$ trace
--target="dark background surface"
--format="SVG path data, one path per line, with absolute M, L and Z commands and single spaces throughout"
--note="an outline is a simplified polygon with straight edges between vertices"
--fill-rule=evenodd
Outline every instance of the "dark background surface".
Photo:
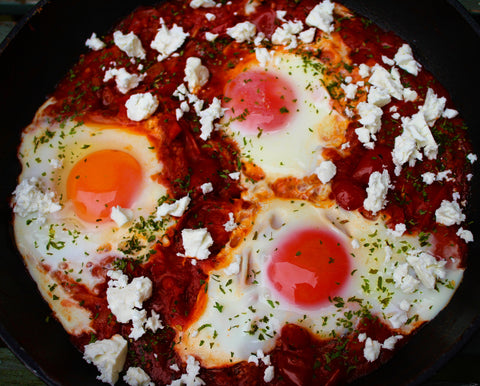
M 39 63 L 29 60 L 15 62 L 15 68 L 0 64 L 3 73 L 0 84 L 2 113 L 9 112 L 5 106 L 12 106 L 12 116 L 6 117 L 0 125 L 3 134 L 0 155 L 1 165 L 10 165 L 15 156 L 16 148 L 4 144 L 18 143 L 18 131 L 29 123 L 35 110 L 54 86 L 52 79 L 57 79 L 77 58 L 79 48 L 92 31 L 102 34 L 112 22 L 105 23 L 102 17 L 113 7 L 118 14 L 125 14 L 133 7 L 126 1 L 103 0 L 94 14 L 83 10 L 77 19 L 44 19 L 42 23 L 31 23 L 23 33 L 23 39 L 35 41 L 36 28 L 45 28 L 45 24 L 54 25 L 50 35 L 55 41 L 36 41 L 36 45 L 30 47 Z M 43 371 L 55 375 L 52 382 L 61 382 L 66 378 L 73 384 L 86 384 L 96 376 L 96 370 L 82 361 L 80 353 L 73 350 L 63 329 L 53 320 L 48 321 L 50 312 L 47 306 L 37 298 L 32 300 L 25 298 L 24 293 L 36 293 L 36 288 L 28 277 L 18 278 L 15 274 L 24 270 L 22 264 L 8 236 L 9 207 L 2 202 L 0 218 L 5 219 L 0 225 L 2 251 L 0 256 L 5 258 L 1 269 L 13 275 L 1 274 L 0 297 L 0 332 L 10 348 L 20 356 L 34 372 L 45 378 Z M 433 361 L 428 371 L 420 375 L 412 382 L 428 385 L 455 385 L 480 384 L 480 332 L 474 332 L 474 325 L 478 323 L 479 307 L 480 288 L 477 277 L 480 270 L 474 254 L 471 259 L 472 272 L 467 271 L 465 283 L 455 296 L 452 306 L 442 313 L 432 327 L 421 332 L 426 338 L 414 340 L 412 349 L 402 353 L 402 358 L 390 367 L 382 368 L 380 377 L 368 378 L 363 384 L 399 384 L 398 375 L 406 373 L 430 355 Z M 425 23 L 413 23 L 407 27 L 414 35 L 431 40 L 426 43 L 408 39 L 414 49 L 420 52 L 419 60 L 435 73 L 459 102 L 459 109 L 470 118 L 470 129 L 480 130 L 479 119 L 479 92 L 478 71 L 480 67 L 480 44 L 467 47 L 477 54 L 477 62 L 466 64 L 466 68 L 472 72 L 462 79 L 471 79 L 470 83 L 461 83 L 451 75 L 452 63 L 448 62 L 444 69 L 436 60 L 438 50 L 444 49 L 443 57 L 450 61 L 461 63 L 463 56 L 457 54 L 461 49 L 453 46 L 447 35 L 457 33 L 455 22 L 439 25 L 436 39 L 421 34 L 427 28 L 429 12 L 452 12 L 451 19 L 456 21 L 459 17 L 446 1 L 435 2 L 418 0 L 419 8 L 414 1 L 406 0 L 403 7 L 408 12 L 414 12 L 417 21 L 425 17 Z M 28 371 L 10 352 L 7 347 L 0 347 L 0 384 L 19 385 L 37 385 L 43 383 Z M 18 98 L 26 93 L 12 88 L 19 83 L 17 79 L 8 80 L 4 72 L 23 75 L 22 84 L 36 84 L 36 90 L 27 101 Z M 3 168 L 3 192 L 10 192 L 14 189 L 16 176 L 19 172 L 18 167 Z M 55 63 L 55 56 L 45 58 L 46 50 L 42 45 L 54 45 L 56 51 L 66 54 L 64 63 Z M 370 16 L 381 24 L 396 12 L 395 6 L 383 13 L 374 13 Z M 10 18 L 13 25 L 30 6 L 23 4 L 13 7 L 14 11 Z M 20 46 L 9 53 L 13 59 L 25 54 Z M 362 8 L 362 0 L 344 2 L 352 8 Z M 398 23 L 390 26 L 394 30 L 405 28 L 404 22 L 400 16 Z M 22 332 L 21 344 L 9 331 Z M 449 346 L 447 352 L 434 351 L 438 347 Z M 36 321 L 32 324 L 24 318 L 33 316 Z M 468 310 L 470 319 L 465 320 L 464 308 Z M 469 99 L 464 97 L 464 93 L 477 97 Z M 7 89 L 10 100 L 4 101 Z M 464 22 L 460 28 L 470 29 Z M 479 210 L 473 208 L 475 219 Z M 82 1 L 72 1 L 74 7 Z M 42 368 L 37 366 L 35 362 L 42 362 Z M 0 2 L 0 14 L 4 2 Z M 76 28 L 80 32 L 71 35 Z M 468 58 L 476 59 L 468 52 Z M 480 155 L 477 142 L 476 153 Z M 391 5 L 397 2 L 383 2 Z M 67 45 L 71 48 L 62 51 Z M 95 3 L 89 0 L 84 3 Z M 370 4 L 376 1 L 365 1 Z M 456 42 L 460 45 L 466 42 Z M 474 93 L 470 94 L 472 86 Z

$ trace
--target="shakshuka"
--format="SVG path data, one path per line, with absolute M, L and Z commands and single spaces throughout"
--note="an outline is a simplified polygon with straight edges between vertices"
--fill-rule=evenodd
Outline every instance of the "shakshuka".
M 312 0 L 169 0 L 152 7 L 139 7 L 104 36 L 90 30 L 84 52 L 23 132 L 18 154 L 23 169 L 12 197 L 15 241 L 29 271 L 54 314 L 88 362 L 98 367 L 98 380 L 112 385 L 122 378 L 128 385 L 330 385 L 347 383 L 370 372 L 388 360 L 423 325 L 444 308 L 459 285 L 466 265 L 467 243 L 474 241 L 465 216 L 475 155 L 468 140 L 466 127 L 446 91 L 417 60 L 414 47 L 336 2 Z

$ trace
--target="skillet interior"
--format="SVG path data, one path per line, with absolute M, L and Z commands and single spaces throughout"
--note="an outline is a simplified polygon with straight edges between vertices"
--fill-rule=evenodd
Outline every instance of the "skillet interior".
M 93 31 L 103 35 L 116 22 L 140 4 L 153 4 L 155 0 L 92 0 L 52 1 L 43 0 L 19 25 L 0 47 L 0 81 L 3 96 L 0 105 L 1 126 L 0 161 L 3 166 L 0 209 L 0 244 L 2 248 L 2 267 L 0 271 L 0 334 L 7 344 L 26 365 L 49 384 L 78 385 L 97 384 L 95 368 L 86 364 L 72 345 L 60 324 L 53 320 L 45 322 L 50 313 L 48 306 L 42 301 L 34 283 L 29 277 L 12 241 L 8 200 L 15 187 L 19 168 L 16 155 L 21 130 L 30 122 L 36 110 L 53 90 L 55 85 L 85 50 L 84 43 Z M 477 154 L 479 154 L 480 134 L 476 130 L 480 125 L 476 92 L 480 89 L 477 66 L 480 61 L 480 27 L 468 23 L 474 23 L 456 2 L 447 0 L 408 0 L 387 2 L 383 0 L 344 0 L 344 5 L 370 18 L 385 29 L 394 31 L 410 43 L 419 61 L 440 80 L 450 93 L 456 106 L 465 119 Z M 470 245 L 469 266 L 462 284 L 450 304 L 383 368 L 358 382 L 358 385 L 398 384 L 419 383 L 426 379 L 451 356 L 470 335 L 480 322 L 480 282 L 476 277 L 480 272 L 480 242 Z M 469 219 L 478 218 L 479 205 L 474 201 L 479 192 L 478 176 L 475 178 Z M 472 223 L 471 230 L 479 238 L 478 224 Z

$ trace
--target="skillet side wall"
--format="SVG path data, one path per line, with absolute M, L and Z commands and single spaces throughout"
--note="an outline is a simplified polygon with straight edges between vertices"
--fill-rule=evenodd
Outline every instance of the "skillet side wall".
M 81 359 L 81 355 L 70 343 L 67 335 L 56 321 L 44 322 L 50 312 L 48 306 L 41 300 L 35 285 L 27 274 L 14 245 L 10 227 L 11 216 L 8 202 L 20 171 L 16 156 L 21 130 L 30 123 L 36 110 L 53 90 L 56 84 L 86 49 L 84 43 L 93 31 L 101 36 L 120 19 L 141 4 L 149 5 L 155 1 L 111 0 L 77 0 L 52 2 L 43 0 L 13 39 L 11 34 L 0 56 L 0 89 L 3 95 L 0 104 L 2 139 L 0 145 L 0 160 L 2 166 L 0 241 L 2 248 L 2 267 L 0 271 L 0 333 L 9 346 L 37 375 L 50 384 L 77 385 L 102 384 L 95 380 L 97 371 Z M 375 0 L 346 0 L 341 2 L 361 14 L 372 19 L 384 29 L 392 30 L 410 43 L 417 58 L 449 91 L 456 106 L 466 120 L 476 153 L 480 154 L 478 146 L 480 125 L 477 93 L 480 88 L 478 69 L 480 61 L 480 38 L 448 1 L 418 0 L 389 1 Z M 357 383 L 363 385 L 399 384 L 418 383 L 430 375 L 458 348 L 459 342 L 466 340 L 478 321 L 480 310 L 480 282 L 476 277 L 480 271 L 479 263 L 479 242 L 474 242 L 469 255 L 469 266 L 463 283 L 449 306 L 431 323 L 424 328 L 388 365 Z M 471 219 L 478 219 L 478 182 L 475 178 L 472 203 L 468 213 Z M 478 226 L 473 223 L 472 232 L 479 238 Z

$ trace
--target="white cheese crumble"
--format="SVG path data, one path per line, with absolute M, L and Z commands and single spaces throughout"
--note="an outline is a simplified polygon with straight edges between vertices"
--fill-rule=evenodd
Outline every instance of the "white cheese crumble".
M 213 245 L 213 240 L 210 234 L 206 228 L 200 228 L 198 229 L 183 229 L 181 235 L 182 233 L 182 238 L 184 250 L 187 257 L 195 258 L 200 260 L 204 260 L 208 258 L 210 254 L 209 247 Z
M 92 33 L 92 35 L 86 40 L 85 45 L 89 48 L 95 51 L 98 51 L 106 47 L 106 45 L 102 40 L 97 37 L 96 33 Z
M 112 79 L 115 79 L 116 85 L 119 91 L 123 94 L 125 94 L 139 85 L 141 81 L 145 78 L 146 74 L 140 75 L 128 73 L 125 68 L 118 69 L 114 68 L 106 71 L 104 77 L 103 81 L 107 82 Z
M 363 63 L 362 62 L 359 66 L 359 70 L 358 71 L 359 75 L 363 78 L 366 78 L 370 76 L 371 72 L 371 70 L 369 66 Z
M 424 105 L 419 108 L 419 111 L 423 113 L 425 120 L 430 127 L 432 127 L 437 119 L 441 117 L 444 110 L 446 102 L 446 98 L 444 97 L 439 98 L 434 92 L 431 88 L 428 88 L 425 99 Z
M 252 40 L 256 34 L 256 26 L 252 23 L 247 21 L 245 22 L 239 23 L 232 27 L 227 29 L 227 34 L 231 37 L 237 42 L 240 43 L 247 42 Z
M 272 35 L 271 39 L 273 44 L 278 45 L 285 45 L 287 49 L 296 48 L 298 44 L 297 43 L 297 39 L 296 35 L 300 33 L 303 29 L 303 23 L 300 21 L 288 21 L 281 26 L 276 29 Z
M 341 87 L 345 94 L 345 97 L 348 99 L 355 99 L 358 87 L 356 84 L 351 83 L 346 85 L 345 84 L 341 84 Z
M 215 34 L 210 32 L 206 32 L 205 35 L 205 39 L 210 42 L 211 42 L 215 41 L 218 36 L 219 36 L 219 34 Z
M 188 356 L 187 359 L 186 374 L 182 374 L 181 378 L 173 381 L 169 386 L 180 386 L 184 385 L 193 386 L 198 386 L 205 385 L 205 383 L 202 379 L 198 377 L 201 367 L 199 362 L 195 360 L 194 356 Z
M 408 253 L 407 257 L 407 261 L 409 265 L 413 268 L 417 276 L 425 287 L 431 289 L 435 288 L 435 284 L 437 279 L 443 279 L 446 277 L 445 268 L 446 261 L 437 261 L 433 256 L 426 252 L 424 252 L 417 250 L 415 250 Z
M 45 222 L 47 214 L 59 211 L 62 207 L 59 203 L 55 201 L 55 192 L 44 192 L 44 187 L 42 181 L 33 176 L 32 178 L 23 180 L 16 188 L 13 193 L 13 212 L 22 217 L 26 217 L 32 214 L 38 214 L 36 219 L 41 225 Z
M 200 188 L 203 194 L 207 194 L 213 191 L 213 187 L 212 183 L 208 182 L 201 185 Z
M 299 33 L 298 37 L 302 42 L 307 44 L 313 42 L 313 41 L 315 38 L 316 29 L 314 28 L 310 28 L 308 29 L 303 31 Z
M 391 235 L 395 237 L 401 237 L 404 233 L 406 230 L 406 225 L 403 223 L 396 223 L 395 226 L 394 230 L 390 229 L 387 229 L 387 234 Z
M 207 13 L 206 12 L 205 17 L 207 20 L 208 21 L 212 21 L 216 19 L 216 15 L 211 13 Z
M 324 1 L 316 5 L 310 12 L 305 20 L 306 24 L 312 27 L 315 27 L 327 33 L 333 32 L 334 28 L 333 22 L 334 22 L 333 16 L 334 4 L 328 0 L 324 0 Z
M 394 61 L 398 66 L 412 75 L 417 76 L 422 66 L 414 59 L 411 47 L 405 43 L 398 50 L 394 57 Z
M 358 240 L 356 239 L 352 239 L 351 244 L 351 245 L 353 249 L 357 249 L 360 248 L 360 244 Z
M 113 35 L 115 44 L 120 50 L 124 52 L 130 57 L 142 59 L 146 59 L 146 54 L 143 48 L 142 43 L 138 36 L 131 32 L 125 35 L 120 31 L 115 31 Z
M 384 63 L 390 66 L 394 66 L 395 65 L 395 61 L 391 59 L 384 55 L 383 54 L 381 58 L 383 62 Z
M 228 267 L 224 268 L 223 272 L 224 270 L 225 275 L 230 276 L 232 276 L 237 274 L 240 272 L 241 256 L 242 255 L 235 254 L 233 260 Z
M 114 206 L 116 207 L 112 207 L 110 217 L 117 225 L 119 227 L 121 227 L 129 222 L 133 218 L 133 214 L 132 210 L 120 207 L 121 206 Z
M 218 4 L 215 1 L 211 0 L 192 0 L 190 3 L 190 7 L 196 9 L 201 7 L 205 8 L 209 8 L 214 7 Z
M 263 47 L 256 47 L 255 50 L 256 58 L 262 67 L 266 67 L 267 63 L 272 60 L 273 56 L 272 55 L 268 50 L 267 48 Z
M 430 172 L 426 172 L 422 174 L 422 179 L 425 184 L 430 185 L 436 180 L 436 176 L 434 173 Z
M 381 345 L 378 341 L 374 340 L 373 340 L 369 337 L 367 337 L 365 343 L 364 349 L 363 352 L 364 356 L 367 361 L 372 362 L 376 360 L 379 356 L 380 355 Z
M 213 124 L 214 120 L 221 118 L 224 114 L 224 110 L 221 106 L 221 102 L 219 98 L 214 97 L 211 104 L 205 109 L 199 112 L 198 115 L 200 119 L 200 125 L 201 123 L 200 132 L 201 130 L 200 138 L 206 141 L 206 140 L 210 138 L 212 132 L 214 127 Z
M 364 102 L 360 102 L 357 106 L 357 110 L 360 116 L 359 122 L 363 125 L 362 127 L 355 129 L 355 131 L 358 137 L 359 141 L 363 143 L 367 148 L 373 148 L 373 141 L 377 140 L 375 134 L 380 130 L 381 126 L 381 118 L 383 113 L 382 109 L 377 106 L 370 103 Z
M 327 183 L 335 176 L 337 169 L 335 165 L 332 161 L 326 160 L 328 161 L 322 161 L 318 167 L 316 168 L 314 172 L 322 183 L 325 184 Z
M 131 95 L 125 104 L 127 111 L 127 115 L 129 119 L 138 122 L 144 120 L 148 118 L 155 113 L 159 103 L 157 97 L 149 92 L 145 93 L 142 93 Z
M 264 382 L 268 383 L 272 381 L 274 377 L 274 367 L 271 365 L 270 365 L 265 369 L 264 374 L 264 379 L 263 377 Z
M 405 262 L 397 266 L 393 272 L 393 279 L 395 283 L 395 287 L 400 288 L 401 291 L 407 294 L 412 293 L 416 290 L 420 281 L 416 279 L 416 277 L 412 275 L 409 269 L 409 264 Z
M 207 67 L 202 65 L 200 58 L 194 57 L 189 57 L 186 62 L 185 71 L 184 69 L 185 75 L 184 81 L 187 81 L 189 91 L 193 92 L 207 83 L 209 79 L 209 71 Z
M 234 218 L 234 214 L 231 212 L 227 215 L 229 216 L 229 220 L 224 224 L 223 225 L 226 232 L 231 232 L 237 228 L 237 225 Z
M 466 243 L 473 242 L 474 240 L 474 238 L 472 232 L 461 227 L 460 227 L 456 233 L 456 235 L 463 239 Z
M 471 164 L 472 164 L 477 161 L 477 155 L 472 153 L 469 153 L 467 156 L 467 158 Z
M 393 350 L 396 344 L 399 340 L 403 339 L 403 336 L 401 335 L 393 335 L 395 336 L 391 336 L 385 340 L 382 344 L 382 348 L 389 350 Z
M 396 68 L 392 68 L 390 73 L 383 67 L 377 64 L 372 68 L 372 74 L 369 79 L 370 84 L 386 91 L 390 95 L 395 98 L 399 100 L 403 100 L 403 86 L 400 80 L 400 74 Z
M 109 308 L 115 316 L 118 322 L 123 323 L 127 323 L 134 319 L 138 318 L 138 314 L 142 307 L 143 302 L 151 296 L 152 292 L 152 281 L 147 277 L 134 277 L 130 283 L 128 283 L 128 276 L 124 275 L 122 271 L 114 270 L 109 270 L 106 275 L 111 278 L 108 283 L 108 287 L 106 292 L 108 305 Z
M 160 18 L 160 26 L 155 37 L 150 46 L 154 49 L 159 52 L 157 59 L 159 62 L 163 60 L 175 52 L 179 48 L 182 46 L 189 34 L 184 32 L 182 27 L 180 27 L 175 24 L 169 29 L 162 18 Z
M 464 214 L 463 214 L 459 205 L 456 201 L 451 201 L 443 200 L 439 208 L 435 211 L 436 222 L 444 225 L 449 226 L 462 223 L 466 218 Z
M 381 108 L 391 102 L 391 97 L 389 93 L 388 93 L 386 89 L 377 87 L 376 86 L 372 86 L 369 90 L 369 92 L 367 98 L 368 103 L 373 104 Z
M 240 172 L 231 172 L 233 173 L 229 173 L 228 176 L 233 180 L 239 180 L 240 176 Z
M 131 386 L 153 386 L 154 384 L 148 374 L 144 370 L 139 367 L 129 367 L 126 373 L 123 378 L 126 383 Z
M 363 205 L 365 209 L 370 211 L 375 214 L 379 211 L 385 207 L 386 202 L 386 198 L 390 184 L 390 177 L 387 170 L 383 170 L 383 172 L 381 173 L 377 171 L 372 173 L 369 178 L 369 183 L 367 189 L 367 198 L 364 200 Z
M 175 217 L 181 217 L 184 213 L 191 201 L 190 197 L 188 195 L 181 198 L 170 204 L 166 203 L 166 202 L 159 206 L 156 211 L 155 221 L 160 221 L 164 217 L 168 215 Z
M 97 377 L 100 381 L 113 385 L 117 382 L 119 375 L 123 368 L 126 359 L 127 351 L 127 342 L 121 335 L 117 334 L 108 339 L 99 340 L 84 347 L 84 359 L 89 363 L 93 363 L 101 373 Z
M 411 306 L 409 302 L 404 299 L 398 305 L 392 304 L 387 308 L 386 313 L 388 315 L 388 319 L 392 326 L 392 327 L 396 329 L 402 327 L 408 320 L 408 312 Z
M 406 102 L 412 102 L 416 100 L 418 96 L 417 92 L 414 90 L 410 88 L 405 88 L 403 91 L 403 97 Z

